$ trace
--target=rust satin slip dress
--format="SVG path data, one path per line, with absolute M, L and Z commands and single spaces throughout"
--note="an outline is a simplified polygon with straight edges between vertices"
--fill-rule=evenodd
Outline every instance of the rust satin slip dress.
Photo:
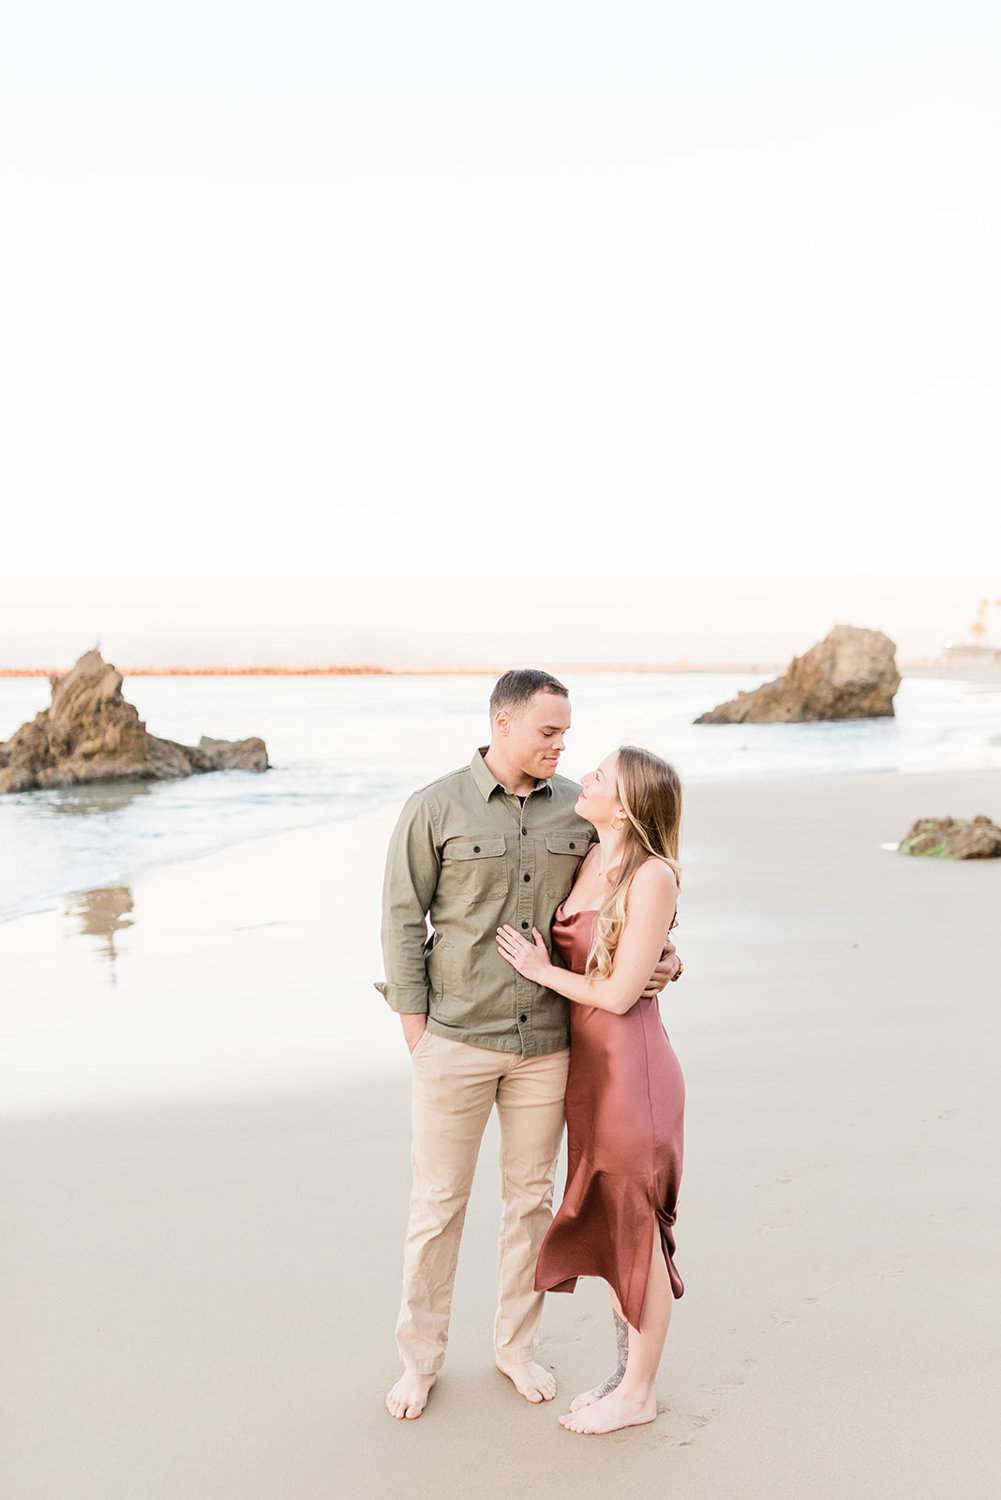
M 638 1329 L 647 1284 L 656 1219 L 674 1297 L 680 1298 L 685 1290 L 674 1264 L 674 1227 L 683 1153 L 684 1078 L 662 1022 L 657 997 L 640 998 L 624 1016 L 571 1002 L 571 1053 L 566 1095 L 568 1170 L 564 1198 L 541 1248 L 535 1280 L 536 1290 L 573 1292 L 578 1276 L 600 1276 L 614 1289 L 629 1324 Z M 562 905 L 555 914 L 551 937 L 569 970 L 584 973 L 597 912 L 583 911 L 564 916 Z

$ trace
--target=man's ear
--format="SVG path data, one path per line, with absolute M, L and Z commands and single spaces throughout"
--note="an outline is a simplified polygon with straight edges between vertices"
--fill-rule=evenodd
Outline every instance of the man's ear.
M 510 731 L 511 721 L 510 715 L 503 709 L 498 709 L 494 717 L 494 727 L 497 733 L 502 737 L 506 737 Z

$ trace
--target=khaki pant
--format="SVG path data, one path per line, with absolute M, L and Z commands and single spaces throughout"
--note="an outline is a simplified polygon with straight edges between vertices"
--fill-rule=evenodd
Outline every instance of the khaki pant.
M 407 1369 L 426 1374 L 438 1371 L 444 1361 L 459 1244 L 483 1130 L 495 1102 L 499 1119 L 503 1209 L 498 1268 L 499 1302 L 494 1331 L 495 1350 L 511 1362 L 532 1360 L 544 1294 L 534 1292 L 535 1267 L 543 1237 L 551 1221 L 554 1178 L 563 1127 L 568 1050 L 539 1057 L 481 1049 L 425 1032 L 413 1053 L 413 1184 L 404 1258 L 403 1295 L 396 1333 L 400 1355 Z

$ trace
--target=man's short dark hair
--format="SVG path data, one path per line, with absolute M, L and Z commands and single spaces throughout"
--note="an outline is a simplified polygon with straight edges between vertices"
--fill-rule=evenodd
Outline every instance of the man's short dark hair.
M 524 708 L 538 692 L 569 698 L 569 692 L 565 685 L 549 673 L 538 669 L 515 669 L 507 672 L 500 677 L 491 693 L 490 702 L 491 719 L 501 709 L 516 713 Z

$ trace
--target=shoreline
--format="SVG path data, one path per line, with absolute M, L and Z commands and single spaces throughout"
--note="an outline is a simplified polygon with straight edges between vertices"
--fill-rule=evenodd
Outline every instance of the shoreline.
M 687 1082 L 686 1162 L 676 1235 L 687 1296 L 677 1305 L 658 1384 L 658 1421 L 606 1439 L 581 1439 L 558 1428 L 559 1404 L 606 1372 L 614 1345 L 604 1288 L 593 1280 L 547 1300 L 539 1355 L 561 1382 L 557 1403 L 531 1408 L 493 1368 L 490 1344 L 497 1244 L 497 1129 L 489 1125 L 464 1233 L 447 1366 L 419 1423 L 393 1423 L 381 1403 L 398 1370 L 392 1336 L 409 1184 L 408 1069 L 396 1020 L 370 985 L 380 971 L 376 934 L 386 818 L 298 831 L 147 873 L 105 911 L 73 907 L 0 927 L 7 1029 L 0 1094 L 63 1091 L 62 1102 L 10 1112 L 0 1123 L 6 1235 L 0 1236 L 7 1424 L 0 1488 L 22 1500 L 171 1500 L 182 1494 L 236 1500 L 320 1500 L 334 1489 L 354 1500 L 467 1500 L 471 1472 L 486 1500 L 512 1493 L 511 1462 L 559 1500 L 671 1491 L 691 1500 L 931 1500 L 992 1497 L 999 1460 L 996 1265 L 1001 1248 L 1001 1199 L 991 1190 L 1001 1118 L 994 1063 L 1001 1040 L 992 932 L 1001 891 L 1001 863 L 896 858 L 880 846 L 923 814 L 998 809 L 1001 770 L 892 776 L 865 772 L 688 787 L 679 945 L 687 969 L 662 1006 Z
M 398 811 L 399 804 L 393 801 L 360 813 L 353 811 L 316 822 L 282 829 L 254 832 L 210 850 L 194 854 L 182 854 L 170 859 L 162 858 L 131 867 L 106 880 L 99 880 L 91 886 L 60 889 L 39 898 L 40 904 L 27 910 L 0 916 L 0 932 L 7 925 L 54 912 L 59 906 L 82 894 L 134 882 L 164 870 L 196 864 L 254 845 L 352 824 L 357 820 L 388 819 L 387 832 Z M 686 791 L 696 787 L 747 787 L 789 781 L 822 782 L 826 780 L 867 776 L 913 778 L 1001 774 L 1001 770 L 988 766 L 979 767 L 912 769 L 897 767 L 884 767 L 844 770 L 819 769 L 815 771 L 790 773 L 786 769 L 760 771 L 740 778 L 730 776 L 687 778 Z M 973 813 L 940 813 L 919 816 L 973 816 Z M 112 786 L 119 783 L 109 781 L 103 785 Z
M 329 995 L 367 994 L 382 967 L 376 932 L 384 852 L 399 809 L 395 802 L 347 818 L 260 834 L 206 853 L 145 866 L 87 888 L 53 894 L 41 908 L 0 920 L 0 967 L 12 972 L 32 961 L 52 994 L 88 994 L 108 1024 L 107 987 L 144 986 L 169 1055 L 170 1001 L 160 964 L 169 949 L 194 944 L 194 957 L 224 985 L 227 963 L 240 970 L 246 934 L 256 933 L 261 967 L 248 982 L 255 1003 L 266 1004 L 266 984 L 281 985 L 282 942 L 305 941 L 313 964 L 320 964 L 318 933 L 330 910 L 344 911 L 359 948 L 353 963 L 325 976 Z M 854 794 L 879 810 L 883 827 L 877 857 L 893 864 L 1001 868 L 1001 861 L 931 861 L 898 855 L 893 847 L 918 817 L 971 817 L 982 812 L 1001 822 L 1001 767 L 923 771 L 866 770 L 687 782 L 682 854 L 686 868 L 704 859 L 697 832 L 707 809 L 727 805 L 738 828 L 753 810 L 795 802 L 806 819 L 831 802 L 850 805 Z M 241 1091 L 284 1079 L 306 1083 L 319 1071 L 314 1053 L 304 1057 L 272 1036 L 273 1054 L 251 1046 L 220 1067 L 219 1086 Z M 377 1010 L 362 1007 L 351 1032 L 357 1047 L 381 1069 L 394 1052 L 397 1030 Z M 16 1062 L 4 1058 L 0 1045 L 0 1119 L 11 1113 L 11 1101 L 24 1096 Z M 182 1067 L 167 1093 L 191 1086 L 212 1092 L 210 1060 L 184 1074 L 184 1059 L 174 1058 Z M 315 983 L 301 1023 L 315 1031 L 319 1048 L 331 1042 Z M 210 1036 L 217 1062 L 225 1050 L 225 1017 L 216 1016 Z M 85 1095 L 93 1100 L 107 1071 L 98 1067 Z M 128 1100 L 143 1100 L 141 1066 Z M 61 1026 L 75 1013 L 76 1001 L 56 1011 Z M 91 940 L 92 963 L 72 933 Z M 154 1079 L 164 1072 L 158 1058 L 151 1072 L 148 1058 L 143 1065 Z M 208 911 L 197 906 L 200 892 L 211 892 Z M 48 1090 L 58 1109 L 58 1082 L 53 1078 Z M 216 930 L 214 952 L 207 944 L 206 933 Z

